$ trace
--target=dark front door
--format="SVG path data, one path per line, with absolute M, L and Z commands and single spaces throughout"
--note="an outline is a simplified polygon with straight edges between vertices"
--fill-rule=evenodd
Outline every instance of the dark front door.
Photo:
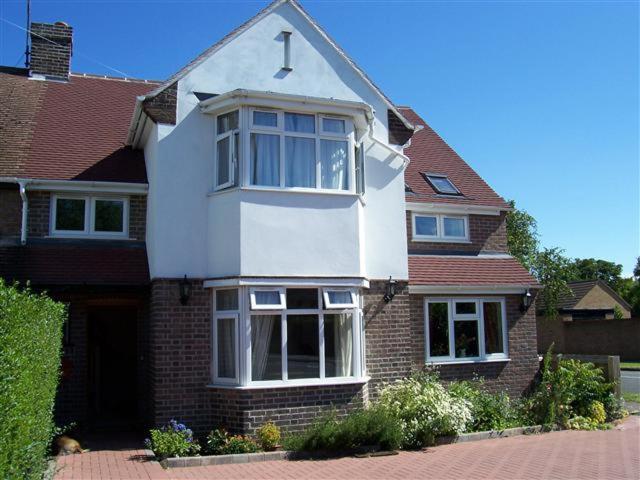
M 90 423 L 93 428 L 112 430 L 134 428 L 137 417 L 137 348 L 136 309 L 129 307 L 97 307 L 89 312 L 88 321 L 89 336 L 88 355 L 88 384 Z

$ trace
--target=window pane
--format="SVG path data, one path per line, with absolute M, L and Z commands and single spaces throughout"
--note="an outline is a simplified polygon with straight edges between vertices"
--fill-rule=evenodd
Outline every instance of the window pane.
M 95 221 L 94 230 L 98 232 L 123 232 L 124 203 L 120 200 L 95 200 Z
M 270 290 L 272 291 L 254 291 L 255 301 L 255 305 L 280 305 L 281 301 L 280 300 L 280 295 L 279 291 Z
M 217 142 L 217 176 L 216 185 L 223 185 L 229 181 L 229 165 L 230 143 L 230 137 L 225 137 Z
M 316 162 L 315 141 L 314 139 L 295 137 L 285 137 L 285 185 L 288 187 L 299 187 L 316 188 Z
M 448 303 L 444 302 L 442 303 L 429 303 L 428 308 L 429 320 L 428 324 L 429 332 L 429 355 L 432 357 L 445 356 L 449 356 L 449 332 L 448 309 Z
M 217 355 L 218 377 L 225 378 L 235 378 L 235 318 L 219 318 L 217 321 Z
M 253 111 L 253 125 L 258 126 L 277 127 L 277 114 L 273 112 L 267 112 Z
M 327 189 L 337 189 L 348 190 L 348 142 L 344 141 L 326 140 L 321 140 L 321 187 Z
M 314 309 L 318 308 L 318 290 L 314 288 L 308 289 L 286 289 L 287 301 L 287 309 Z
M 85 226 L 85 200 L 81 199 L 56 199 L 56 230 L 79 231 L 83 231 Z
M 484 302 L 483 305 L 484 323 L 485 335 L 485 349 L 487 354 L 504 353 L 502 323 L 502 310 L 500 302 Z
M 218 290 L 216 293 L 216 311 L 229 311 L 238 310 L 238 289 L 226 289 L 224 290 Z
M 276 135 L 259 134 L 251 133 L 251 184 L 263 186 L 280 186 L 280 177 L 279 173 L 280 165 L 280 137 Z
M 465 237 L 465 227 L 464 220 L 460 218 L 455 218 L 443 217 L 444 232 L 444 236 L 451 237 Z
M 274 380 L 282 380 L 281 344 L 281 315 L 261 315 L 251 317 L 251 378 L 253 381 Z
M 285 113 L 285 131 L 308 133 L 315 133 L 315 115 L 310 115 L 289 113 Z
M 458 191 L 451 182 L 448 178 L 444 177 L 432 176 L 428 176 L 429 181 L 430 181 L 438 192 L 443 193 L 458 193 Z
M 353 300 L 351 294 L 351 292 L 347 291 L 340 291 L 332 290 L 327 292 L 328 299 L 331 305 L 346 304 L 353 304 Z
M 344 120 L 338 119 L 324 118 L 322 119 L 323 127 L 323 132 L 340 133 L 345 133 L 345 124 Z
M 455 313 L 458 315 L 464 315 L 469 314 L 471 315 L 476 314 L 476 302 L 455 302 Z
M 454 321 L 455 347 L 455 358 L 479 357 L 478 325 L 478 322 L 474 320 L 467 321 Z
M 437 217 L 420 216 L 416 216 L 415 221 L 416 235 L 437 236 Z
M 318 315 L 287 315 L 287 359 L 288 379 L 319 378 L 319 350 Z
M 324 334 L 325 356 L 325 377 L 340 377 L 353 375 L 353 323 L 351 314 L 328 314 L 324 316 Z
M 217 134 L 220 135 L 228 131 L 238 129 L 238 111 L 234 111 L 217 117 Z
M 355 147 L 355 151 L 356 177 L 356 192 L 360 194 L 364 194 L 366 189 L 365 182 L 364 147 L 363 146 L 359 147 Z

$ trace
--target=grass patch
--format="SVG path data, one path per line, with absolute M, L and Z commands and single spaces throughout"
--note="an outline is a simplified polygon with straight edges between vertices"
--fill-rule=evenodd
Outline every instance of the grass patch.
M 628 402 L 631 402 L 640 403 L 640 393 L 638 393 L 624 392 L 622 395 L 624 400 Z
M 620 368 L 623 369 L 636 370 L 640 370 L 640 362 L 621 362 L 620 364 Z

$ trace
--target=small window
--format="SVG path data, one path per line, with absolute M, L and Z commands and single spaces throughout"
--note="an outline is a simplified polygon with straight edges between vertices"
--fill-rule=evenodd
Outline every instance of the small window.
M 237 311 L 239 307 L 238 300 L 238 289 L 224 289 L 216 291 L 216 311 Z
M 217 135 L 221 135 L 229 131 L 238 130 L 239 120 L 238 110 L 217 116 Z
M 449 179 L 446 175 L 428 174 L 423 174 L 423 175 L 431 186 L 432 186 L 437 193 L 451 195 L 459 195 L 460 192 Z
M 468 220 L 468 216 L 452 216 L 433 214 L 414 214 L 412 216 L 413 240 L 418 241 L 449 242 L 456 243 L 469 241 Z
M 277 289 L 259 289 L 255 288 L 250 290 L 250 301 L 252 310 L 280 310 L 286 308 L 286 303 L 284 289 L 279 288 Z
M 322 120 L 322 132 L 330 134 L 344 134 L 346 130 L 345 121 L 342 119 L 329 118 L 323 117 Z
M 97 233 L 118 234 L 124 233 L 125 229 L 125 204 L 124 200 L 94 199 L 94 218 L 93 231 Z
M 352 308 L 356 306 L 356 300 L 354 292 L 351 290 L 325 289 L 323 293 L 325 308 L 329 309 Z
M 278 116 L 276 112 L 271 112 L 257 111 L 253 110 L 253 125 L 271 128 L 278 128 Z
M 456 238 L 461 239 L 466 238 L 466 234 L 465 217 L 449 217 L 443 216 L 443 237 Z
M 314 288 L 296 288 L 292 289 L 290 288 L 286 290 L 286 301 L 288 309 L 318 309 L 318 289 Z
M 236 185 L 236 180 L 238 175 L 239 131 L 239 113 L 238 110 L 217 116 L 216 160 L 215 165 L 215 189 L 218 190 Z
M 57 198 L 55 202 L 55 230 L 61 232 L 74 232 L 81 233 L 86 232 L 85 214 L 86 208 L 86 200 L 83 198 Z
M 363 195 L 366 189 L 365 186 L 365 158 L 364 145 L 360 143 L 360 146 L 355 146 L 355 165 L 356 187 L 356 193 Z
M 315 133 L 315 115 L 292 113 L 287 112 L 284 114 L 285 124 L 285 131 L 289 132 L 308 133 Z
M 455 301 L 455 315 L 457 316 L 472 315 L 476 316 L 476 302 Z
M 238 314 L 230 314 L 228 315 L 221 315 L 214 317 L 214 327 L 213 329 L 216 355 L 214 357 L 214 380 L 223 383 L 236 383 L 238 378 L 238 363 L 237 359 L 238 347 L 238 337 L 237 333 L 238 323 Z
M 421 236 L 432 237 L 438 237 L 438 216 L 415 216 L 415 235 Z

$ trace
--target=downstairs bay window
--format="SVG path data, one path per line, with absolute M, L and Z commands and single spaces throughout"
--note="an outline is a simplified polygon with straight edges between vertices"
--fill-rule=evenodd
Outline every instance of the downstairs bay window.
M 424 306 L 425 318 L 425 354 L 426 362 L 435 363 L 498 360 L 504 360 L 508 359 L 507 342 L 507 329 L 505 300 L 501 298 L 427 298 Z
M 361 312 L 358 306 L 358 296 L 356 290 L 339 288 L 313 288 L 303 287 L 253 288 L 242 287 L 231 289 L 220 289 L 215 291 L 212 332 L 213 344 L 213 384 L 248 387 L 326 384 L 357 382 L 362 378 L 363 365 Z M 240 302 L 220 301 L 232 295 Z

